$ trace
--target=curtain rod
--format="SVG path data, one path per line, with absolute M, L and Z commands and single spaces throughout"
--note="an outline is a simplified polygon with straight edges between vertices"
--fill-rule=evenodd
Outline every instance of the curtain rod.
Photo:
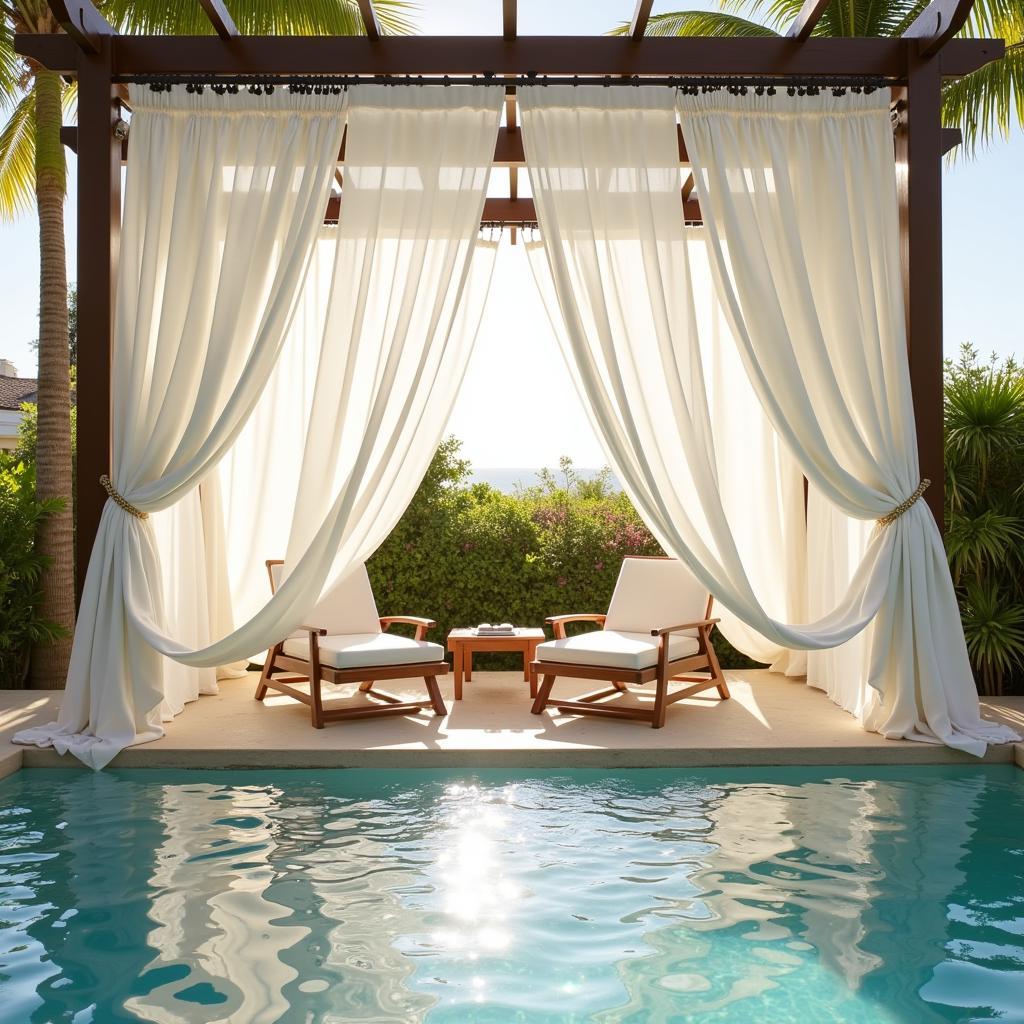
M 652 86 L 679 89 L 689 92 L 711 92 L 723 89 L 742 95 L 752 88 L 757 94 L 773 95 L 782 87 L 791 95 L 815 95 L 825 88 L 838 95 L 847 90 L 855 92 L 872 92 L 898 81 L 878 76 L 833 76 L 811 75 L 763 76 L 679 76 L 655 77 L 631 76 L 552 76 L 531 74 L 503 77 L 490 73 L 468 76 L 353 75 L 345 76 L 246 75 L 186 74 L 167 73 L 146 75 L 114 75 L 114 82 L 147 85 L 154 91 L 167 91 L 174 85 L 184 85 L 192 92 L 202 92 L 206 87 L 219 94 L 234 94 L 244 89 L 253 94 L 272 93 L 276 87 L 288 88 L 291 92 L 311 94 L 338 93 L 354 85 L 383 85 L 396 87 L 459 86 L 500 87 L 504 88 L 554 85 L 620 87 Z

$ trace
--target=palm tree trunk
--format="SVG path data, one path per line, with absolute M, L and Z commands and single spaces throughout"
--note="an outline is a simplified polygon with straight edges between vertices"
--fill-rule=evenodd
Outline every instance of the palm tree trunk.
M 32 653 L 31 681 L 34 687 L 54 689 L 63 687 L 66 677 L 75 618 L 72 484 L 67 287 L 64 226 L 64 205 L 66 193 L 66 165 L 60 137 L 62 114 L 60 77 L 51 71 L 37 69 L 35 77 L 36 117 L 36 190 L 40 235 L 40 293 L 38 419 L 36 478 L 37 495 L 40 499 L 63 498 L 64 508 L 47 518 L 37 537 L 38 549 L 52 560 L 44 575 L 42 616 L 66 628 L 68 636 L 53 643 L 37 646 Z

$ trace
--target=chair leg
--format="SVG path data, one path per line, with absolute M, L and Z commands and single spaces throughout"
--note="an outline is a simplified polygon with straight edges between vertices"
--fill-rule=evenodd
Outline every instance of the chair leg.
M 546 706 L 556 678 L 554 675 L 546 675 L 545 673 L 538 693 L 531 708 L 531 713 L 537 715 L 541 714 Z
M 442 717 L 447 714 L 447 708 L 443 701 L 439 688 L 436 677 L 432 676 L 425 677 L 426 686 L 435 715 Z
M 722 671 L 714 648 L 711 642 L 710 635 L 706 640 L 706 646 L 709 666 L 712 678 L 717 684 L 717 688 L 720 698 L 724 700 L 730 699 L 731 695 L 724 675 Z
M 309 683 L 310 687 L 311 709 L 311 717 L 314 728 L 323 729 L 325 725 L 322 692 L 322 683 L 318 661 L 314 661 L 311 667 Z
M 262 701 L 265 697 L 268 690 L 268 684 L 273 673 L 274 662 L 280 645 L 274 645 L 268 652 L 265 661 L 255 692 L 254 697 L 257 701 Z
M 668 687 L 668 680 L 667 675 L 664 671 L 660 671 L 656 683 L 656 691 L 652 719 L 652 728 L 658 729 L 664 727 L 666 718 Z
M 370 680 L 359 684 L 359 692 L 366 693 L 371 692 L 372 688 L 374 684 L 374 681 Z
M 627 692 L 628 688 L 626 684 L 620 681 L 613 681 L 612 686 L 617 690 L 621 692 Z

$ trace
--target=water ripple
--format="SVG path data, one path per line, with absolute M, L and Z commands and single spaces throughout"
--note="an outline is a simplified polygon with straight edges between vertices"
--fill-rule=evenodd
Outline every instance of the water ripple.
M 743 1022 L 833 1021 L 851 1024 L 1024 1019 L 1024 783 L 1012 767 L 851 771 L 546 773 L 515 778 L 486 772 L 473 777 L 428 772 L 130 773 L 21 772 L 0 784 L 0 1024 L 150 1021 L 160 1024 L 333 1024 L 337 1022 Z

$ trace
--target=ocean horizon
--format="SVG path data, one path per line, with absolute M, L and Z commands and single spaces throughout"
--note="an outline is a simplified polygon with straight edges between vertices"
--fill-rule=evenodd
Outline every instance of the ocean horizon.
M 478 468 L 474 467 L 470 475 L 470 483 L 485 483 L 502 492 L 511 494 L 520 489 L 532 487 L 540 483 L 541 467 L 486 467 Z M 573 472 L 581 478 L 592 479 L 602 471 L 599 467 L 574 467 Z M 560 470 L 556 467 L 548 467 L 559 481 L 564 479 Z M 616 489 L 622 489 L 617 479 L 612 473 L 611 484 Z

